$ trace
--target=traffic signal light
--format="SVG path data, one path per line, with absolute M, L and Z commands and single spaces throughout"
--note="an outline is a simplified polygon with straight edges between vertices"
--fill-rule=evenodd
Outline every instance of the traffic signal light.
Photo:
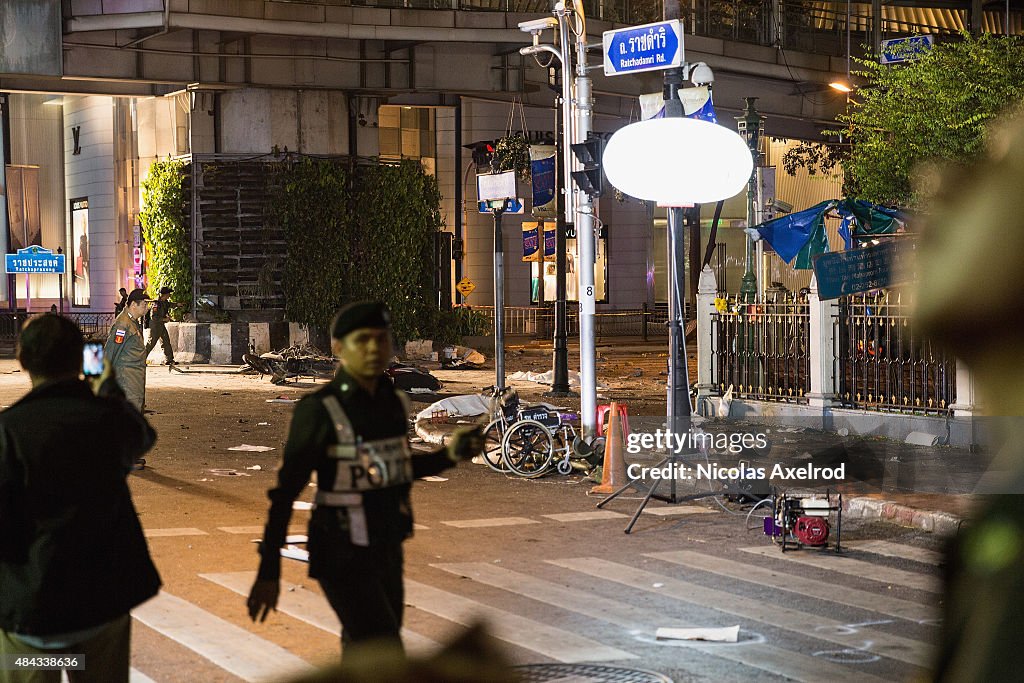
M 570 173 L 573 179 L 582 191 L 595 198 L 600 197 L 603 191 L 603 174 L 601 165 L 604 143 L 602 139 L 592 134 L 588 134 L 588 139 L 584 142 L 571 144 L 571 150 L 582 166 L 580 170 Z
M 474 164 L 479 168 L 483 167 L 489 169 L 495 150 L 495 141 L 491 140 L 479 141 L 463 145 L 463 147 L 471 151 Z

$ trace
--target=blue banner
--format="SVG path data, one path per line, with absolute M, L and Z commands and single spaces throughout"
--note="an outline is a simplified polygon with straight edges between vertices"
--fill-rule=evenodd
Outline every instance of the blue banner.
M 538 212 L 553 216 L 555 211 L 555 203 L 556 189 L 555 184 L 556 162 L 553 146 L 549 155 L 531 160 L 532 194 L 532 213 L 537 214 Z M 533 149 L 530 156 L 533 156 Z
M 523 253 L 522 261 L 527 262 L 541 261 L 540 244 L 540 224 L 536 222 L 523 222 L 522 227 Z
M 556 249 L 557 223 L 551 222 L 544 222 L 544 261 L 555 261 Z

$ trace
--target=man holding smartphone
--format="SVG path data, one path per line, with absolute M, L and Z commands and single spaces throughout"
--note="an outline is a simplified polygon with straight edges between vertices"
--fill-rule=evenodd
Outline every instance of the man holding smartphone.
M 129 683 L 131 609 L 157 594 L 161 580 L 151 559 L 126 480 L 133 463 L 155 443 L 155 433 L 141 414 L 125 400 L 107 364 L 92 388 L 81 378 L 84 339 L 76 323 L 58 315 L 32 317 L 20 331 L 16 358 L 31 378 L 32 390 L 0 415 L 0 658 L 10 662 L 19 657 L 73 658 L 78 668 L 67 672 L 70 683 Z M 0 683 L 59 680 L 60 671 L 16 671 L 0 666 Z
M 142 318 L 146 311 L 147 301 L 144 289 L 135 289 L 128 295 L 124 310 L 115 318 L 104 347 L 104 354 L 115 372 L 115 377 L 125 396 L 140 412 L 144 411 L 146 383 L 146 346 L 143 335 Z

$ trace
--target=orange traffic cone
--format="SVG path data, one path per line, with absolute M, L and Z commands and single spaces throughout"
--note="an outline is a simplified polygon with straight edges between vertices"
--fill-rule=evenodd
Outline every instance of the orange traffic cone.
M 607 431 L 601 484 L 593 487 L 590 493 L 607 494 L 612 493 L 627 483 L 628 479 L 623 453 L 621 418 L 617 403 L 612 402 L 610 408 L 609 426 Z

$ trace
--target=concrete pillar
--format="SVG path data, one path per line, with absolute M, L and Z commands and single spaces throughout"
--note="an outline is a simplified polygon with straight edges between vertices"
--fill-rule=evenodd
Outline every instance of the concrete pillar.
M 976 410 L 976 402 L 974 376 L 969 367 L 961 360 L 957 358 L 955 376 L 956 386 L 954 402 L 950 407 L 953 412 L 954 417 L 972 417 Z
M 816 277 L 812 276 L 809 295 L 810 381 L 810 391 L 807 395 L 809 406 L 824 409 L 830 407 L 835 396 L 835 379 L 833 373 L 836 358 L 834 317 L 838 307 L 835 300 L 820 300 Z
M 699 407 L 701 400 L 701 396 L 706 396 L 714 392 L 712 369 L 712 358 L 715 346 L 715 327 L 712 317 L 714 310 L 714 301 L 717 295 L 717 282 L 711 266 L 705 266 L 700 274 L 697 293 L 696 313 L 697 329 L 697 382 L 696 386 L 698 393 L 697 403 Z

